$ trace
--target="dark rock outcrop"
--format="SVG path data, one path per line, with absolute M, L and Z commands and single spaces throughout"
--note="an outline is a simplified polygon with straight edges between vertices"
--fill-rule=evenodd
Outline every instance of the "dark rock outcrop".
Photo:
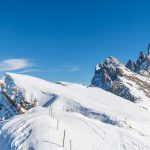
M 126 65 L 127 68 L 134 72 L 135 70 L 136 72 L 136 64 L 133 62 L 135 61 L 133 61 L 129 59 L 129 60 Z

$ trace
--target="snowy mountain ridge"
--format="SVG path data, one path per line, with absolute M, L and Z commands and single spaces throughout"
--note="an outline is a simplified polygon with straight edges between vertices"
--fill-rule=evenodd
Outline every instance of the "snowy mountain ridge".
M 150 150 L 150 132 L 149 128 L 150 122 L 150 111 L 142 107 L 108 92 L 95 87 L 88 87 L 77 84 L 64 82 L 52 83 L 36 78 L 29 76 L 18 74 L 6 73 L 2 81 L 3 83 L 2 89 L 7 93 L 7 96 L 14 100 L 16 105 L 12 105 L 3 94 L 0 100 L 1 104 L 1 117 L 3 121 L 0 122 L 0 148 L 3 150 L 56 150 L 101 150 L 99 149 L 108 150 Z M 19 114 L 15 106 L 19 106 L 26 110 L 24 113 Z M 24 103 L 29 102 L 24 106 L 21 101 L 22 95 L 24 98 Z M 32 105 L 36 98 L 36 105 Z
M 96 65 L 95 74 L 89 87 L 74 83 L 62 82 L 53 83 L 34 77 L 21 74 L 5 73 L 5 74 L 0 83 L 1 88 L 0 93 L 0 149 L 5 150 L 102 150 L 150 150 L 150 132 L 149 128 L 150 124 L 150 75 L 150 45 L 146 56 L 141 52 L 136 63 L 131 60 L 125 65 L 115 58 L 111 56 L 101 63 Z

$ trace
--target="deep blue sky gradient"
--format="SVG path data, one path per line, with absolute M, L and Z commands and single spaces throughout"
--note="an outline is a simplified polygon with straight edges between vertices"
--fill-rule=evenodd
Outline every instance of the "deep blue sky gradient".
M 22 58 L 31 59 L 35 64 L 34 69 L 37 69 L 38 71 L 27 73 L 50 81 L 56 81 L 60 80 L 84 83 L 89 83 L 93 75 L 96 63 L 103 61 L 107 57 L 111 55 L 118 58 L 120 60 L 125 63 L 130 58 L 135 60 L 138 56 L 139 51 L 142 50 L 146 53 L 148 44 L 150 41 L 150 1 L 146 0 L 90 0 L 15 0 L 0 0 L 0 61 L 10 58 Z M 66 71 L 71 67 L 78 67 L 79 71 Z

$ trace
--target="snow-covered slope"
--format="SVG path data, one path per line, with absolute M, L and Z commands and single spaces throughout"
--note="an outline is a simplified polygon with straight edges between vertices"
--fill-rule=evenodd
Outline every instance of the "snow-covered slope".
M 5 150 L 71 150 L 111 150 L 150 150 L 150 111 L 136 105 L 117 96 L 98 88 L 92 87 L 88 87 L 77 84 L 62 82 L 52 83 L 29 76 L 9 73 L 7 73 L 3 79 L 3 85 L 2 89 L 7 93 L 7 96 L 14 100 L 17 106 L 24 107 L 21 103 L 20 105 L 22 94 L 25 101 L 29 103 L 24 114 L 18 115 L 12 114 L 16 116 L 0 122 L 0 149 Z M 16 105 L 11 105 L 11 102 L 2 96 L 0 100 L 4 108 L 8 105 L 8 110 L 16 110 L 16 114 L 17 114 Z M 36 105 L 31 105 L 36 98 Z M 13 89 L 13 93 L 11 93 L 11 89 Z M 4 109 L 0 111 L 4 113 Z M 7 100 L 7 105 L 5 103 Z

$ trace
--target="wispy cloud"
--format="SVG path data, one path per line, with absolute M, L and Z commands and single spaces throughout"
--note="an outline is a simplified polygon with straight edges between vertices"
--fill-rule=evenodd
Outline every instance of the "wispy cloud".
M 67 64 L 64 65 L 59 67 L 46 69 L 45 70 L 39 69 L 34 69 L 24 70 L 22 73 L 34 72 L 47 73 L 62 72 L 71 72 L 69 73 L 73 72 L 77 72 L 80 71 L 80 67 L 77 65 L 67 65 L 69 64 L 65 65 Z
M 80 67 L 77 65 L 73 65 L 65 64 L 65 65 L 58 67 L 45 70 L 39 70 L 39 72 L 45 72 L 49 73 L 54 72 L 71 72 L 69 73 L 73 72 L 77 72 L 80 71 Z
M 21 73 L 21 74 L 34 72 L 39 72 L 41 70 L 35 69 L 26 69 L 24 70 L 19 71 L 16 73 Z
M 42 69 L 34 68 L 35 64 L 34 65 L 33 60 L 22 58 L 15 58 L 11 59 L 6 59 L 2 61 L 0 61 L 0 72 L 15 71 L 17 73 L 22 73 L 22 74 L 34 72 L 45 73 L 62 72 L 67 72 L 69 73 L 76 72 L 80 71 L 80 69 L 79 65 L 76 65 L 66 64 L 59 67 L 46 69 Z
M 62 71 L 61 68 L 55 68 L 53 69 L 41 70 L 41 72 L 51 73 L 52 72 L 58 72 Z
M 43 73 L 49 73 L 62 71 L 59 69 L 44 69 L 46 70 L 38 69 L 24 69 L 20 71 L 17 71 L 17 73 L 21 73 L 21 74 L 34 72 Z
M 28 67 L 32 67 L 34 65 L 30 60 L 22 58 L 18 58 L 14 59 L 8 59 L 1 61 L 0 62 L 0 71 L 2 72 L 9 71 L 13 71 L 27 68 Z
M 66 72 L 78 72 L 80 69 L 81 68 L 77 65 L 64 65 L 64 68 Z

